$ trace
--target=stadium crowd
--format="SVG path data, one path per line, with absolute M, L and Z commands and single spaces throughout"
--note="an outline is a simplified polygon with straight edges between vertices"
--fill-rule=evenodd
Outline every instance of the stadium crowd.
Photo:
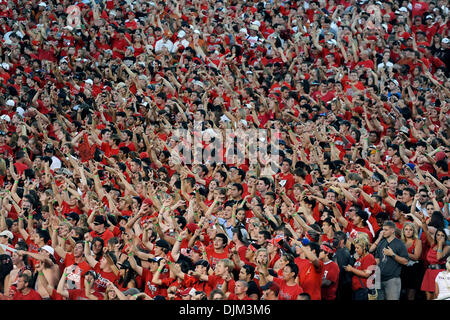
M 200 0 L 159 1 L 121 0 L 78 1 L 1 0 L 0 5 L 0 259 L 0 299 L 5 300 L 401 300 L 450 299 L 449 188 L 448 160 L 450 156 L 449 6 L 446 0 L 389 1 L 357 0 L 270 1 Z M 251 144 L 218 146 L 214 143 L 232 131 L 232 141 L 257 130 L 266 132 L 267 140 L 261 140 L 269 153 L 250 157 Z M 186 160 L 197 152 L 202 155 L 200 163 Z M 194 143 L 178 132 L 197 138 Z

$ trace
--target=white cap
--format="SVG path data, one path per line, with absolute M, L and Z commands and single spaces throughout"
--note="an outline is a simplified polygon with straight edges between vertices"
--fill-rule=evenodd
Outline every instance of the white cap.
M 397 10 L 400 12 L 408 12 L 408 9 L 406 7 L 402 7 Z
M 426 19 L 433 19 L 433 16 L 432 15 L 428 15 L 427 14 Z
M 1 116 L 0 115 L 0 119 L 5 121 L 10 122 L 11 120 L 9 116 L 10 115 L 5 114 Z
M 92 85 L 93 85 L 93 80 L 91 79 L 87 79 L 86 81 L 85 79 L 85 83 Z
M 337 45 L 337 41 L 334 39 L 329 39 L 331 40 L 327 40 L 327 42 L 328 44 Z
M 245 126 L 249 125 L 248 124 L 246 120 L 242 119 L 239 121 L 239 122 L 243 124 Z
M 246 28 L 242 28 L 238 31 L 240 32 L 244 32 L 242 33 L 248 34 L 247 29 Z
M 193 32 L 200 35 L 200 31 L 196 29 L 193 31 Z
M 47 7 L 47 4 L 44 2 L 40 2 L 38 5 L 38 6 Z
M 5 236 L 11 239 L 15 238 L 14 237 L 14 235 L 12 234 L 13 233 L 7 230 L 5 230 L 1 232 L 0 235 L 1 236 Z
M 23 118 L 25 111 L 22 107 L 17 107 L 16 109 L 16 113 Z
M 15 101 L 11 99 L 10 99 L 6 101 L 6 105 L 9 106 L 13 106 L 11 107 L 15 106 Z
M 62 29 L 68 29 L 66 30 L 72 31 L 73 29 L 73 27 L 71 26 L 66 26 Z
M 450 39 L 446 38 L 443 38 L 441 41 L 441 42 L 446 44 L 450 43 Z
M 8 63 L 4 62 L 1 64 L 1 65 L 3 69 L 8 70 L 9 70 L 10 67 Z
M 40 249 L 42 249 L 46 251 L 52 255 L 54 255 L 54 250 L 51 246 L 47 245 L 44 246 Z
M 261 23 L 257 20 L 256 20 L 252 22 L 252 24 L 257 25 L 259 28 L 261 25 Z
M 197 85 L 203 88 L 203 83 L 201 81 L 195 80 L 191 83 L 195 84 L 193 85 Z
M 181 30 L 182 31 L 178 32 L 178 36 L 177 34 L 178 38 L 182 38 L 186 35 L 185 31 Z

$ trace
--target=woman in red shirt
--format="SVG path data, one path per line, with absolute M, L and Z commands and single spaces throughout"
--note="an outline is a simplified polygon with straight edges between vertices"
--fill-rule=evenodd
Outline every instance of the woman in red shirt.
M 368 284 L 369 277 L 371 277 L 375 270 L 376 266 L 376 261 L 373 255 L 369 253 L 369 239 L 365 233 L 359 233 L 357 237 L 354 242 L 357 257 L 358 257 L 356 261 L 353 266 L 348 265 L 344 267 L 345 270 L 354 274 L 352 280 L 353 300 L 368 300 L 368 296 L 370 283 Z

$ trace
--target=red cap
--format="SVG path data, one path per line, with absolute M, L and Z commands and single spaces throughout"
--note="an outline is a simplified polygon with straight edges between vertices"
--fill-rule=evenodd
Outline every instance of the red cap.
M 199 229 L 199 226 L 197 224 L 193 223 L 189 223 L 189 225 L 188 223 L 186 227 L 192 234 L 196 231 L 195 230 Z
M 146 152 L 141 152 L 140 155 L 140 159 L 149 158 L 149 154 Z

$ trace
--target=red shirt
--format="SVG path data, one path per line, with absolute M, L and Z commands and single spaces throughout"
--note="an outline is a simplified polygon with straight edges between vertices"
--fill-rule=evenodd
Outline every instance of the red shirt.
M 321 286 L 324 270 L 324 266 L 323 261 L 319 260 L 320 265 L 317 270 L 310 261 L 306 259 L 296 258 L 295 262 L 299 267 L 299 282 L 304 291 L 308 293 L 312 300 L 321 300 Z
M 373 255 L 369 253 L 365 256 L 361 258 L 358 259 L 355 263 L 353 267 L 359 270 L 364 270 L 364 271 L 370 268 L 373 268 L 372 273 L 375 272 L 376 261 Z M 363 278 L 356 275 L 354 275 L 352 279 L 352 290 L 355 291 L 359 289 L 363 288 L 362 283 L 367 289 L 367 282 L 368 278 Z
M 143 268 L 142 277 L 142 279 L 145 284 L 145 288 L 144 292 L 148 295 L 153 298 L 156 296 L 161 294 L 161 289 L 156 285 L 152 282 L 153 274 L 149 269 L 147 269 Z
M 207 281 L 202 281 L 192 276 L 185 274 L 182 284 L 183 286 L 187 287 L 191 287 L 198 291 L 202 291 L 206 293 L 207 297 L 209 295 L 212 290 L 212 289 Z
M 208 260 L 212 269 L 214 269 L 219 260 L 223 259 L 228 258 L 229 251 L 228 247 L 226 247 L 223 253 L 217 253 L 214 249 L 213 247 L 209 247 L 205 249 L 207 254 Z
M 68 290 L 69 294 L 69 300 L 91 300 L 87 298 L 85 294 L 85 289 L 74 289 L 72 290 Z M 103 295 L 100 293 L 96 291 L 95 290 L 92 294 L 98 298 L 98 300 L 103 300 Z
M 18 291 L 15 293 L 12 299 L 13 300 L 42 300 L 42 298 L 38 292 L 33 289 L 30 289 L 30 292 L 27 294 L 25 295 L 21 293 L 23 292 Z
M 324 267 L 323 280 L 328 280 L 332 282 L 330 286 L 321 288 L 321 294 L 322 300 L 335 300 L 336 298 L 336 292 L 338 285 L 339 274 L 340 270 L 338 265 L 334 262 L 330 260 L 329 262 L 324 263 Z
M 99 237 L 103 239 L 105 244 L 109 241 L 108 240 L 114 237 L 114 235 L 111 230 L 107 229 L 101 234 L 99 234 L 95 231 L 91 231 L 90 234 L 93 238 L 95 237 Z
M 298 295 L 304 292 L 303 288 L 297 284 L 296 284 L 292 286 L 287 285 L 286 281 L 283 279 L 274 277 L 272 281 L 276 283 L 279 285 L 280 289 L 278 297 L 279 297 L 279 300 L 297 300 Z
M 107 284 L 106 280 L 108 280 L 114 283 L 118 280 L 119 280 L 119 277 L 114 274 L 114 272 L 106 272 L 100 269 L 100 262 L 98 262 L 95 266 L 94 268 L 95 272 L 99 275 L 96 281 L 95 282 L 95 287 L 96 291 L 103 293 L 106 291 Z
M 238 298 L 238 296 L 232 293 L 228 298 L 228 300 L 253 300 L 246 295 L 241 299 Z
M 222 290 L 225 280 L 221 277 L 214 275 L 209 275 L 208 278 L 208 283 L 210 287 L 214 290 L 214 289 L 218 289 Z M 233 279 L 229 281 L 227 287 L 227 292 L 234 292 L 235 286 L 235 282 Z

